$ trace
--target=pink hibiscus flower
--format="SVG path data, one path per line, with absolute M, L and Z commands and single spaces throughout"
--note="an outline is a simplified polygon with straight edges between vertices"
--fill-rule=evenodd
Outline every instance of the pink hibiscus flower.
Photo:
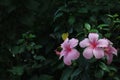
M 110 64 L 111 63 L 113 58 L 113 54 L 117 56 L 117 50 L 113 47 L 111 42 L 108 40 L 109 44 L 108 47 L 105 47 L 104 52 L 105 50 L 105 54 L 107 58 L 107 64 Z
M 94 55 L 96 59 L 100 59 L 100 58 L 104 57 L 104 49 L 103 48 L 108 46 L 108 44 L 109 44 L 107 39 L 98 39 L 99 37 L 100 36 L 96 33 L 89 33 L 88 38 L 86 38 L 79 43 L 79 44 L 82 48 L 86 48 L 85 47 L 87 48 L 83 51 L 83 56 L 87 59 L 89 59 L 93 57 L 93 55 Z
M 73 38 L 69 40 L 68 37 L 61 45 L 62 51 L 58 54 L 60 54 L 60 58 L 63 57 L 63 60 L 66 65 L 71 65 L 71 60 L 73 60 L 77 59 L 80 55 L 80 54 L 75 48 L 78 44 L 78 40 Z

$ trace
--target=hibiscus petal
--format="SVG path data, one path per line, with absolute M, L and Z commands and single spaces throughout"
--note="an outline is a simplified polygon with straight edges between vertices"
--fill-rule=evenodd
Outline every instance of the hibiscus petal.
M 89 33 L 88 37 L 91 42 L 97 41 L 99 36 L 97 33 Z
M 85 48 L 83 47 L 88 47 L 90 44 L 89 40 L 90 39 L 86 38 L 79 43 L 80 47 Z
M 117 51 L 114 47 L 110 46 L 109 45 L 111 52 L 111 53 L 115 54 L 117 57 Z
M 83 51 L 83 56 L 87 59 L 89 59 L 93 57 L 93 49 L 89 47 L 87 48 Z
M 61 46 L 63 49 L 66 48 L 67 44 L 68 46 L 69 39 L 67 38 L 61 45 Z
M 63 60 L 66 65 L 71 65 L 72 64 L 70 59 L 69 59 L 65 57 L 64 56 L 64 60 Z
M 106 55 L 107 57 L 107 64 L 110 64 L 111 63 L 113 59 L 113 55 L 112 54 L 108 54 Z
M 60 52 L 56 50 L 54 50 L 57 55 L 60 55 Z
M 73 38 L 69 40 L 70 46 L 70 48 L 73 48 L 78 45 L 78 40 L 74 38 Z
M 97 47 L 108 47 L 109 42 L 108 41 L 107 39 L 100 39 L 99 38 Z
M 113 45 L 113 43 L 109 40 L 107 39 L 110 45 Z
M 104 57 L 104 50 L 101 48 L 95 48 L 93 49 L 93 53 L 95 57 L 95 58 L 99 59 L 103 57 Z
M 71 65 L 71 60 L 73 60 L 77 59 L 80 55 L 80 54 L 76 49 L 72 49 L 65 57 L 64 55 L 64 63 L 67 65 Z
M 60 52 L 60 56 L 59 58 L 60 60 L 63 56 L 67 55 L 67 52 L 65 50 L 63 50 Z

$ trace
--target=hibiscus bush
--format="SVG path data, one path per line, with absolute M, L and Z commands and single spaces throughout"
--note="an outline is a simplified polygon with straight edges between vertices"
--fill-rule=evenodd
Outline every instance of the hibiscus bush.
M 120 69 L 120 0 L 0 0 L 0 33 L 1 31 L 0 38 L 0 80 L 120 80 L 120 73 L 119 75 Z

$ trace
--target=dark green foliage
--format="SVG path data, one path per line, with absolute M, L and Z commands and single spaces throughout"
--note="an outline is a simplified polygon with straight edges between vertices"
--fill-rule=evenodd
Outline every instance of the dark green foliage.
M 118 0 L 0 0 L 0 80 L 104 80 L 120 80 L 120 73 L 119 75 L 120 69 L 120 26 L 120 1 Z M 80 51 L 81 55 L 79 59 L 73 62 L 72 66 L 67 66 L 63 64 L 62 60 L 59 60 L 59 57 L 55 54 L 54 50 L 58 47 L 59 47 L 62 42 L 63 41 L 61 37 L 62 33 L 66 32 L 70 33 L 69 34 L 69 38 L 75 37 L 76 38 L 80 40 L 81 40 L 85 37 L 87 37 L 88 33 L 92 32 L 96 32 L 100 34 L 100 37 L 105 37 L 111 40 L 114 44 L 114 45 L 118 50 L 118 57 L 114 56 L 114 60 L 113 60 L 112 64 L 108 65 L 106 63 L 106 59 L 96 60 L 95 59 L 87 60 L 83 58 L 82 53 L 83 50 L 78 47 L 79 51 Z

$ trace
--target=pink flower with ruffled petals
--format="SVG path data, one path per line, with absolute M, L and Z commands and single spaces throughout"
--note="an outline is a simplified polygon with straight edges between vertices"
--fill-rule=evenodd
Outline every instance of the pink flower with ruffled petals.
M 95 56 L 96 59 L 99 59 L 101 58 L 104 57 L 104 47 L 107 47 L 109 43 L 107 39 L 99 39 L 99 35 L 97 33 L 89 33 L 88 38 L 86 38 L 80 42 L 79 44 L 82 48 L 85 48 L 85 50 L 83 51 L 83 55 L 86 59 L 89 59 L 93 57 L 93 54 Z M 86 47 L 86 48 L 85 47 Z
M 107 58 L 107 64 L 110 64 L 112 62 L 113 58 L 113 54 L 117 56 L 117 50 L 113 47 L 111 42 L 110 42 L 108 39 L 109 43 L 108 47 L 105 47 L 104 52 L 105 50 L 105 54 Z
M 68 37 L 61 45 L 62 51 L 60 53 L 60 58 L 63 57 L 63 60 L 66 65 L 71 65 L 71 63 L 72 65 L 71 60 L 76 60 L 80 55 L 80 54 L 75 48 L 78 44 L 78 40 L 73 38 L 69 40 Z

